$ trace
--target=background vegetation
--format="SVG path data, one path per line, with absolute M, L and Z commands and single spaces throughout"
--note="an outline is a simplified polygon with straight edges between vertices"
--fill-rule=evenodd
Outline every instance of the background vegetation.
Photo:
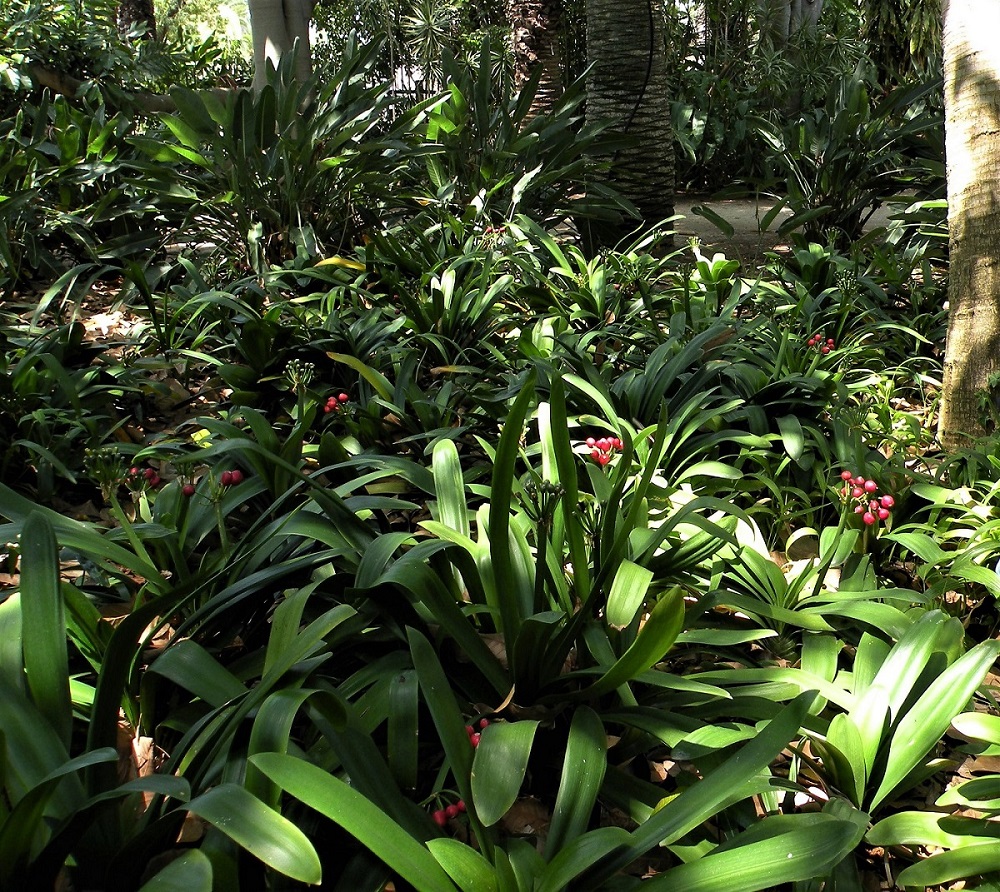
M 602 122 L 586 122 L 579 85 L 542 117 L 512 87 L 501 22 L 468 4 L 319 9 L 330 43 L 317 47 L 315 80 L 297 84 L 282 66 L 261 93 L 207 91 L 249 80 L 237 49 L 158 10 L 160 38 L 118 32 L 114 8 L 91 4 L 47 10 L 5 1 L 0 192 L 3 369 L 0 378 L 0 514 L 4 518 L 0 613 L 0 888 L 285 889 L 667 890 L 997 888 L 996 678 L 1000 441 L 989 435 L 961 453 L 942 454 L 933 440 L 947 297 L 940 89 L 933 56 L 872 59 L 863 35 L 884 33 L 877 4 L 830 3 L 812 44 L 775 49 L 762 40 L 752 4 L 670 5 L 675 125 L 683 184 L 775 193 L 789 247 L 743 264 L 699 245 L 671 244 L 669 220 L 610 250 L 588 254 L 571 235 L 581 221 L 628 218 L 629 204 L 595 181 L 593 159 L 621 142 Z M 40 89 L 29 65 L 41 60 L 83 81 L 73 98 Z M 393 81 L 396 68 L 417 65 L 429 76 L 411 91 Z M 169 90 L 172 107 L 150 115 L 141 95 Z M 567 6 L 567 47 L 578 46 L 581 11 Z M 889 227 L 864 225 L 883 203 L 895 208 Z M 992 431 L 999 409 L 984 398 L 982 423 Z M 793 69 L 800 111 L 786 106 Z

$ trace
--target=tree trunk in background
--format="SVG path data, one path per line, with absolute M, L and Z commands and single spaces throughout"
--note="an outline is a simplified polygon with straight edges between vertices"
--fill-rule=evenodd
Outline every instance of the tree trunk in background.
M 945 119 L 950 242 L 949 321 L 945 356 L 943 390 L 938 433 L 942 444 L 951 449 L 982 433 L 980 399 L 995 400 L 1000 388 L 991 385 L 990 377 L 1000 370 L 1000 40 L 1000 4 L 995 0 L 944 0 Z
M 307 81 L 311 74 L 311 60 L 309 26 L 313 5 L 311 0 L 248 0 L 254 53 L 254 90 L 259 92 L 267 82 L 267 67 L 276 67 L 282 56 L 291 52 L 298 39 L 298 52 L 296 60 L 296 78 L 300 81 Z
M 663 16 L 658 0 L 587 0 L 587 38 L 588 60 L 592 66 L 587 88 L 587 115 L 589 120 L 611 120 L 615 129 L 626 134 L 631 142 L 611 158 L 611 167 L 604 178 L 637 207 L 645 224 L 654 224 L 672 215 L 674 203 L 674 157 L 670 97 L 663 29 Z M 634 225 L 621 228 L 611 227 L 609 231 L 597 233 L 598 241 L 607 244 L 624 236 Z
M 538 88 L 534 98 L 530 112 L 532 116 L 550 111 L 563 92 L 563 81 L 561 52 L 562 36 L 562 0 L 506 0 L 505 7 L 511 29 L 514 60 L 515 88 L 520 89 L 536 69 L 540 69 Z
M 141 24 L 145 26 L 144 38 L 156 38 L 156 26 L 154 6 L 153 0 L 120 0 L 117 9 L 117 23 L 119 31 L 123 34 L 127 34 L 130 29 L 137 24 Z
M 763 32 L 769 37 L 774 46 L 785 46 L 791 37 L 801 31 L 814 31 L 818 22 L 824 5 L 824 0 L 760 0 L 760 9 Z

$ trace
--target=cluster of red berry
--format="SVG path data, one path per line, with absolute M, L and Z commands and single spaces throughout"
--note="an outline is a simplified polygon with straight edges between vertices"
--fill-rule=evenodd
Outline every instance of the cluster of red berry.
M 829 354 L 835 346 L 835 342 L 833 338 L 824 338 L 822 331 L 807 340 L 807 347 L 815 347 L 818 351 L 824 355 Z
M 237 469 L 223 471 L 220 477 L 220 482 L 223 487 L 238 485 L 240 483 L 244 480 L 244 475 L 242 471 Z
M 601 466 L 607 465 L 616 450 L 620 451 L 623 447 L 622 441 L 618 438 L 603 438 L 597 439 L 590 437 L 585 441 L 587 446 L 591 448 L 591 458 Z
M 464 800 L 458 800 L 456 803 L 447 805 L 447 807 L 435 810 L 431 815 L 434 822 L 440 827 L 444 827 L 449 820 L 466 811 L 466 806 Z
M 341 406 L 349 401 L 349 395 L 346 393 L 341 393 L 336 396 L 330 396 L 327 400 L 324 406 L 324 413 L 328 413 L 340 410 Z
M 481 734 L 473 725 L 466 725 L 465 728 L 466 732 L 473 747 L 478 747 L 480 742 Z M 478 725 L 479 729 L 485 729 L 490 723 L 488 719 L 484 718 L 479 721 Z
M 127 476 L 127 483 L 141 485 L 145 483 L 152 488 L 159 486 L 162 481 L 156 471 L 150 467 L 143 469 L 134 466 L 129 469 Z
M 887 520 L 895 503 L 894 497 L 890 494 L 878 494 L 878 484 L 873 480 L 867 479 L 862 476 L 855 476 L 852 471 L 846 470 L 840 474 L 844 484 L 841 494 L 845 502 L 852 500 L 857 502 L 854 508 L 854 512 L 861 515 L 864 523 L 870 526 L 878 522 Z

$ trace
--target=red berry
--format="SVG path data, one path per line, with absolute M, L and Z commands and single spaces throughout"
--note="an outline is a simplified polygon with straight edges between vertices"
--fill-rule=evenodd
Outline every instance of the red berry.
M 596 440 L 592 437 L 588 437 L 585 442 L 587 446 L 592 448 L 596 446 Z
M 873 493 L 877 491 L 878 487 L 877 483 L 873 480 L 866 480 L 863 485 L 866 492 Z
M 190 497 L 194 495 L 196 491 L 196 486 L 192 483 L 188 483 L 183 485 L 182 492 L 185 497 Z
M 615 438 L 612 442 L 612 444 L 616 449 L 621 450 L 623 447 L 623 443 L 619 438 Z
M 130 476 L 137 476 L 141 473 L 139 467 L 131 467 L 128 472 Z
M 465 730 L 467 734 L 470 738 L 475 732 L 475 728 L 471 725 L 466 725 Z
M 835 346 L 835 342 L 833 338 L 828 338 L 826 343 L 831 347 Z
M 446 817 L 449 819 L 455 818 L 459 814 L 459 810 L 456 804 L 450 804 L 445 808 Z
M 232 471 L 227 470 L 222 472 L 220 479 L 221 484 L 224 486 L 230 486 L 232 483 Z
M 860 498 L 864 495 L 864 491 L 858 486 L 855 486 L 852 490 L 851 494 L 853 498 Z
M 242 471 L 238 469 L 231 470 L 231 475 L 230 477 L 232 485 L 236 485 L 240 483 L 244 480 L 244 475 Z
M 344 403 L 348 402 L 350 398 L 348 394 L 343 392 L 338 395 L 337 399 L 340 403 Z
M 828 355 L 832 349 L 828 346 L 824 345 L 821 349 L 821 353 L 824 355 Z
M 595 448 L 591 452 L 591 456 L 594 461 L 599 461 L 602 456 L 602 452 L 599 449 Z
M 852 482 L 858 486 L 863 486 L 865 482 L 865 478 L 861 476 L 857 476 Z
M 596 461 L 602 466 L 607 465 L 610 461 L 610 456 L 605 453 L 600 453 Z
M 888 509 L 894 507 L 894 500 L 893 496 L 887 494 L 882 496 L 879 501 L 882 507 Z
M 478 747 L 481 738 L 481 734 L 477 732 L 470 735 L 470 741 L 474 747 Z
M 147 468 L 142 472 L 145 480 L 151 480 L 155 475 L 156 477 L 156 472 L 151 468 Z
M 877 511 L 878 518 L 882 520 L 886 520 L 890 515 L 890 511 L 885 508 L 879 508 Z
M 448 817 L 446 811 L 443 809 L 437 809 L 432 814 L 432 819 L 438 826 L 443 827 L 447 824 Z
M 609 448 L 609 442 L 607 438 L 601 437 L 596 443 L 597 449 L 606 450 Z
M 482 718 L 479 723 L 480 730 L 481 729 L 483 729 L 487 727 L 490 723 L 488 719 L 484 718 Z
M 159 486 L 162 481 L 160 477 L 154 473 L 153 476 L 148 478 L 148 482 L 150 487 L 154 488 Z
M 466 805 L 463 800 L 459 800 L 456 804 L 456 807 L 460 813 L 464 813 L 466 810 Z
M 862 518 L 865 524 L 870 525 L 874 524 L 876 519 L 874 515 L 869 512 L 865 512 Z
M 853 476 L 852 472 L 848 470 L 841 471 L 841 479 L 845 481 L 850 481 Z
M 857 505 L 854 510 L 855 514 L 860 514 L 864 511 L 864 507 L 861 505 Z

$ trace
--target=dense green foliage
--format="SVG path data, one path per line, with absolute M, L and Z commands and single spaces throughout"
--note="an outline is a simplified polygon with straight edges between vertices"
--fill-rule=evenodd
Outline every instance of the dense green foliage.
M 1000 441 L 990 437 L 962 455 L 939 455 L 932 434 L 945 322 L 939 145 L 929 87 L 882 96 L 845 77 L 784 129 L 758 118 L 787 180 L 796 245 L 750 268 L 696 244 L 672 247 L 661 228 L 589 257 L 565 225 L 573 217 L 628 214 L 627 205 L 589 182 L 588 150 L 610 135 L 581 122 L 578 91 L 547 117 L 527 118 L 530 92 L 513 95 L 486 42 L 475 66 L 443 53 L 446 91 L 402 102 L 377 76 L 381 45 L 352 42 L 316 84 L 296 85 L 280 70 L 260 94 L 173 89 L 176 111 L 141 116 L 121 91 L 89 89 L 77 101 L 31 92 L 5 119 L 0 159 L 4 362 L 0 370 L 0 502 L 5 580 L 0 623 L 0 888 L 173 889 L 414 888 L 420 890 L 858 890 L 875 862 L 904 888 L 997 886 L 996 772 L 972 759 L 1000 747 L 993 680 L 1000 587 Z M 855 239 L 870 209 L 896 194 L 901 210 L 889 228 Z M 979 773 L 944 787 L 963 759 Z

